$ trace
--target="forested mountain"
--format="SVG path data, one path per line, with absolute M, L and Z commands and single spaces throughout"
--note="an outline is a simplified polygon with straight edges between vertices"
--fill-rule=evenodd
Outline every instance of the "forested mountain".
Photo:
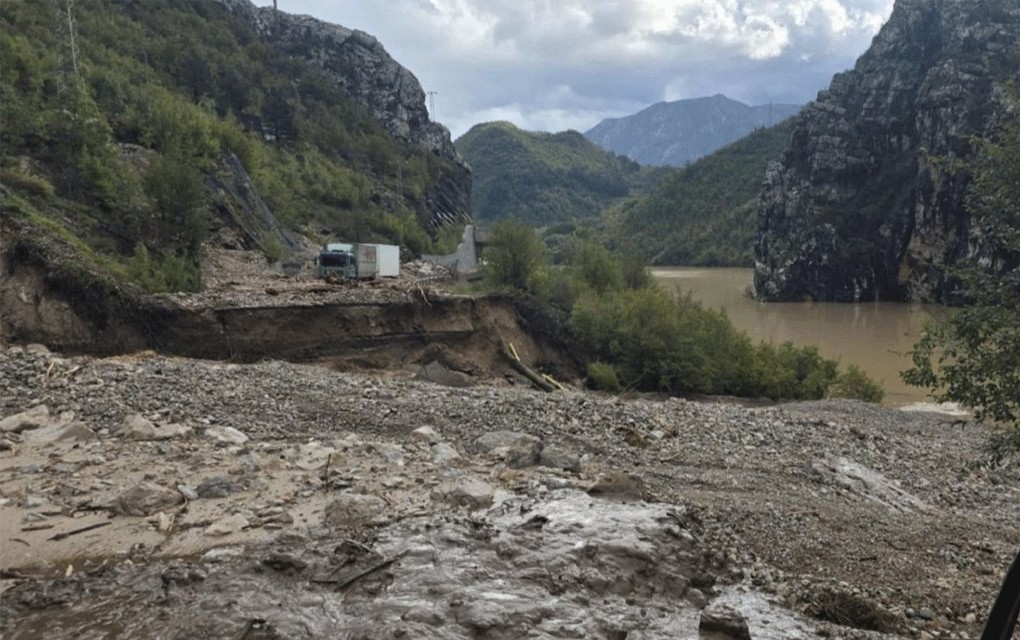
M 751 266 L 753 259 L 752 250 L 756 227 L 756 200 L 768 163 L 778 158 L 789 143 L 792 130 L 792 119 L 772 127 L 758 130 L 742 139 L 671 174 L 645 196 L 627 202 L 609 212 L 605 218 L 603 234 L 608 244 L 659 265 Z
M 469 219 L 469 175 L 443 127 L 429 122 L 421 86 L 370 35 L 253 5 L 246 0 L 83 0 L 74 3 L 6 0 L 0 4 L 0 166 L 4 215 L 20 215 L 77 242 L 96 261 L 160 288 L 197 287 L 195 265 L 202 240 L 220 224 L 242 222 L 249 243 L 279 259 L 292 241 L 284 227 L 305 227 L 341 237 L 388 240 L 420 252 L 434 243 L 430 235 L 447 223 Z M 159 282 L 140 273 L 154 270 L 166 276 Z
M 585 133 L 586 137 L 607 149 L 646 165 L 683 166 L 743 137 L 757 129 L 772 126 L 797 113 L 801 105 L 777 104 L 750 106 L 719 94 L 714 96 L 669 102 L 660 102 L 630 116 L 607 119 Z
M 478 124 L 455 141 L 456 147 L 471 167 L 473 175 L 472 202 L 475 215 L 480 221 L 510 218 L 538 227 L 571 220 L 594 220 L 611 204 L 643 192 L 665 174 L 665 170 L 642 167 L 629 159 L 603 150 L 577 132 L 543 133 L 524 131 L 507 122 Z

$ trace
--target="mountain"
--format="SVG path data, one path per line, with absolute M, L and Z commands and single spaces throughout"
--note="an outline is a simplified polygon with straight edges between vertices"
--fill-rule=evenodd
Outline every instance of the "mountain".
M 555 133 L 527 132 L 507 122 L 491 122 L 477 125 L 455 141 L 456 147 L 471 167 L 473 175 L 472 202 L 476 217 L 482 222 L 507 217 L 538 227 L 565 221 L 596 218 L 611 204 L 645 190 L 666 172 L 660 169 L 644 168 L 635 162 L 602 149 L 575 131 Z
M 658 265 L 748 266 L 753 264 L 753 243 L 756 226 L 755 205 L 765 171 L 769 163 L 779 157 L 790 141 L 794 123 L 790 119 L 775 126 L 761 129 L 683 168 L 671 173 L 647 194 L 622 204 L 607 215 L 603 233 L 606 243 Z
M 585 133 L 586 137 L 602 147 L 646 165 L 663 166 L 683 166 L 745 136 L 756 129 L 776 124 L 797 113 L 802 106 L 783 104 L 749 106 L 719 94 L 714 96 L 655 104 L 631 116 L 606 119 Z
M 441 228 L 470 219 L 470 175 L 444 127 L 429 120 L 422 88 L 412 73 L 393 60 L 378 41 L 366 33 L 253 5 L 249 0 L 182 0 L 175 2 L 108 0 L 68 3 L 69 11 L 53 11 L 53 3 L 8 0 L 0 4 L 0 178 L 4 215 L 17 215 L 76 243 L 84 261 L 123 274 L 151 288 L 199 287 L 194 278 L 203 242 L 224 228 L 237 230 L 245 247 L 262 249 L 274 261 L 300 248 L 294 229 L 320 236 L 392 241 L 414 251 L 430 250 Z
M 999 261 L 967 213 L 966 199 L 971 177 L 969 167 L 982 141 L 990 139 L 1015 109 L 1015 85 L 1020 79 L 1020 6 L 1013 0 L 897 0 L 892 15 L 852 70 L 838 75 L 797 117 L 791 142 L 780 161 L 769 168 L 758 203 L 755 286 L 759 297 L 768 300 L 950 300 L 952 284 L 945 269 L 959 258 L 979 256 L 989 266 Z

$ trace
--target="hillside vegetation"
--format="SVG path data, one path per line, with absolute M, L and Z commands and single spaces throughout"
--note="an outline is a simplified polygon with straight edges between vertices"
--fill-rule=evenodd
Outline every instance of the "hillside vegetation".
M 508 218 L 536 227 L 574 220 L 594 220 L 609 205 L 644 192 L 668 171 L 643 167 L 625 157 L 605 151 L 575 131 L 544 133 L 524 131 L 506 121 L 478 124 L 454 142 L 458 150 L 470 165 L 473 173 L 472 202 L 476 218 L 482 222 Z
M 287 226 L 310 226 L 340 236 L 389 240 L 420 252 L 434 244 L 420 222 L 428 214 L 428 188 L 456 172 L 452 162 L 392 138 L 365 108 L 349 99 L 319 70 L 255 32 L 252 26 L 212 0 L 138 3 L 113 0 L 87 0 L 75 3 L 76 51 L 72 51 L 57 3 L 8 0 L 0 4 L 0 176 L 11 203 L 3 211 L 27 216 L 78 242 L 110 264 L 122 265 L 135 280 L 151 289 L 198 289 L 196 262 L 200 245 L 217 216 L 228 218 L 230 205 L 215 197 L 229 158 L 236 157 L 271 211 Z M 269 239 L 260 248 L 278 259 L 280 244 Z
M 610 247 L 639 257 L 654 265 L 749 266 L 753 263 L 753 244 L 756 227 L 756 200 L 768 162 L 780 157 L 792 134 L 792 119 L 773 127 L 760 129 L 740 140 L 684 168 L 671 173 L 645 196 L 624 202 L 606 214 L 603 237 Z

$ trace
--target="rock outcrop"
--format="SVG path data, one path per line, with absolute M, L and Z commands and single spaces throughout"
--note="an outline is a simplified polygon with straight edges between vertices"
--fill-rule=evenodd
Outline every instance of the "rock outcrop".
M 449 131 L 441 124 L 431 121 L 425 103 L 425 92 L 416 77 L 392 58 L 376 38 L 367 33 L 324 22 L 308 15 L 293 15 L 267 7 L 257 7 L 248 0 L 215 0 L 233 13 L 251 24 L 258 33 L 287 55 L 318 67 L 344 94 L 364 106 L 381 125 L 394 137 L 431 152 L 453 163 L 457 169 L 454 175 L 446 175 L 434 185 L 427 197 L 431 217 L 423 221 L 427 227 L 434 228 L 450 222 L 470 220 L 470 171 L 455 149 Z
M 769 166 L 760 195 L 756 249 L 755 287 L 759 298 L 778 301 L 949 300 L 951 291 L 945 268 L 959 258 L 985 253 L 963 205 L 970 180 L 965 167 L 976 151 L 975 139 L 991 137 L 1011 110 L 1006 84 L 1019 78 L 1016 61 L 1020 46 L 1020 7 L 1015 2 L 975 0 L 898 0 L 892 15 L 853 70 L 838 75 L 798 117 L 791 143 L 782 160 Z

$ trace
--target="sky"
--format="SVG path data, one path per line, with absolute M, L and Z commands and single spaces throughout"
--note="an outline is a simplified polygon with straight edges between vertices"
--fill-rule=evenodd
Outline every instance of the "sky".
M 456 139 L 476 123 L 505 120 L 532 131 L 588 130 L 605 118 L 629 115 L 655 103 L 722 94 L 749 104 L 806 103 L 827 86 L 835 73 L 851 68 L 891 13 L 893 0 L 277 0 L 280 11 L 311 16 L 374 35 L 398 62 L 415 74 L 435 104 L 432 119 L 445 124 Z M 255 0 L 259 6 L 271 5 L 273 0 Z

